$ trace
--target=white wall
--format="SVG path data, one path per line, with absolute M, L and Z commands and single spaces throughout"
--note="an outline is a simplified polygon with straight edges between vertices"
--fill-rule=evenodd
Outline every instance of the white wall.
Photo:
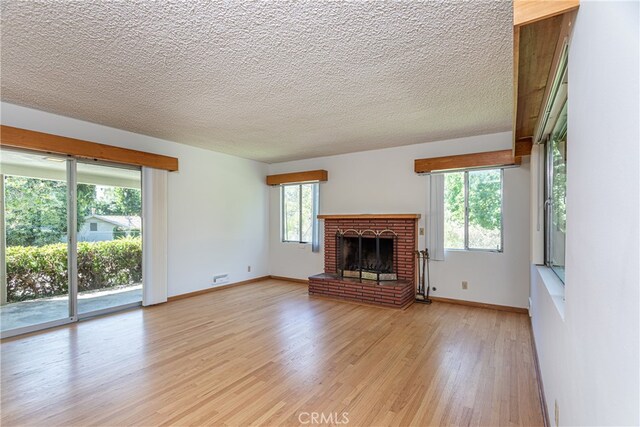
M 639 52 L 639 7 L 637 2 L 598 2 L 582 0 L 574 27 L 569 56 L 569 79 L 567 193 L 567 243 L 565 301 L 548 290 L 543 278 L 544 270 L 534 268 L 532 276 L 532 321 L 551 421 L 554 426 L 554 402 L 558 401 L 560 425 L 640 425 L 639 364 L 639 214 Z
M 421 213 L 420 227 L 425 227 L 425 213 L 427 206 L 427 178 L 414 173 L 414 159 L 511 148 L 511 132 L 501 133 L 387 149 L 274 164 L 269 166 L 270 174 L 316 169 L 328 169 L 329 180 L 320 186 L 320 212 L 326 214 L 347 213 Z M 447 251 L 445 262 L 432 261 L 431 282 L 438 290 L 432 294 L 437 296 L 519 307 L 528 307 L 529 273 L 529 231 L 526 225 L 529 221 L 529 174 L 528 163 L 519 168 L 506 169 L 504 176 L 504 253 Z M 309 246 L 281 242 L 280 235 L 279 188 L 273 186 L 270 191 L 270 263 L 272 275 L 303 278 L 323 271 L 323 253 L 312 253 Z M 461 290 L 462 280 L 469 280 L 469 290 Z M 421 236 L 419 245 L 422 249 L 425 245 Z
M 0 114 L 2 124 L 123 147 L 147 151 L 179 158 L 179 171 L 169 173 L 168 182 L 169 211 L 168 216 L 168 295 L 172 296 L 211 287 L 213 274 L 229 273 L 231 283 L 268 274 L 268 197 L 268 191 L 264 181 L 267 170 L 266 164 L 193 147 L 13 105 L 2 102 Z M 251 273 L 246 271 L 251 264 Z

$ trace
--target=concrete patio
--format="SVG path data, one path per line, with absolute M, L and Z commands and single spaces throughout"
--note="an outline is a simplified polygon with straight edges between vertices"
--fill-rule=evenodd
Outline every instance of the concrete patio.
M 0 306 L 0 329 L 4 331 L 67 318 L 69 314 L 69 303 L 68 296 L 57 296 L 59 297 L 46 298 L 9 304 Z M 78 298 L 78 313 L 81 314 L 142 301 L 142 284 L 137 285 L 79 293 Z

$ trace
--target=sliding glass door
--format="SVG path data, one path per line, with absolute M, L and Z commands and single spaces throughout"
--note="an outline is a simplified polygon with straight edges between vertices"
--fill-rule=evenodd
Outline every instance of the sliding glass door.
M 2 149 L 0 153 L 0 200 L 2 207 L 0 222 L 0 334 L 5 337 L 74 321 L 78 319 L 142 304 L 142 247 L 141 168 L 129 168 L 107 164 L 91 163 L 69 158 Z
M 17 333 L 28 332 L 35 329 L 74 321 L 73 309 L 70 304 L 69 269 L 69 237 L 68 228 L 70 199 L 68 183 L 68 161 L 64 157 L 48 156 L 3 150 L 0 153 L 0 180 L 2 187 L 0 192 L 2 200 L 1 243 L 0 322 L 1 333 L 12 330 Z

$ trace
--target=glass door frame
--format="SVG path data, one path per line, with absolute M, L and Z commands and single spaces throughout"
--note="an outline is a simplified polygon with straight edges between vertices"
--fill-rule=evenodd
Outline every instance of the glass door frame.
M 68 286 L 68 291 L 67 298 L 69 311 L 68 317 L 60 319 L 12 329 L 0 331 L 0 339 L 4 339 L 45 329 L 72 323 L 78 321 L 77 310 L 77 254 L 76 250 L 77 246 L 76 217 L 76 159 L 73 157 L 47 154 L 48 157 L 54 157 L 65 159 L 67 194 L 67 254 L 68 270 L 67 274 Z M 6 238 L 5 209 L 4 176 L 3 177 L 1 203 L 3 225 L 1 231 L 3 235 L 2 242 L 2 254 L 3 258 L 2 262 L 6 270 Z M 41 154 L 27 150 L 18 150 L 8 149 L 3 147 L 2 150 L 10 151 L 23 152 L 29 154 Z M 7 286 L 6 277 L 6 273 L 3 278 L 4 283 L 0 283 L 0 286 Z
M 73 250 L 74 266 L 75 271 L 73 276 L 74 280 L 73 286 L 74 290 L 74 316 L 78 321 L 85 319 L 142 306 L 142 301 L 134 302 L 111 307 L 104 308 L 83 313 L 78 313 L 78 282 L 77 259 L 77 203 L 75 203 L 73 213 L 73 236 L 74 246 Z M 138 166 L 114 163 L 105 161 L 80 158 L 74 158 L 73 168 L 75 176 L 75 181 L 73 189 L 73 198 L 77 200 L 77 163 L 92 165 L 96 165 L 140 171 L 141 196 L 141 220 L 144 216 L 144 198 L 142 195 L 142 169 Z M 141 227 L 141 239 L 145 229 Z M 143 288 L 144 286 L 144 266 L 143 268 Z M 70 282 L 70 287 L 73 285 Z
M 138 167 L 85 159 L 79 159 L 74 156 L 68 156 L 47 154 L 48 157 L 57 157 L 65 160 L 67 185 L 67 236 L 68 284 L 68 304 L 69 310 L 68 317 L 60 319 L 12 329 L 0 331 L 0 339 L 3 339 L 77 322 L 84 319 L 142 306 L 142 301 L 125 304 L 78 314 L 78 279 L 77 256 L 77 184 L 77 166 L 78 162 L 89 164 L 100 164 L 106 166 L 138 170 L 142 169 Z M 4 235 L 6 231 L 5 220 L 5 204 L 4 181 L 1 188 L 0 203 L 3 211 L 1 219 L 3 223 L 0 232 Z M 0 147 L 0 151 L 13 151 L 31 154 L 43 154 L 29 150 Z M 6 241 L 4 236 L 1 241 L 3 262 L 6 269 Z M 7 286 L 5 274 L 4 283 L 0 283 L 0 286 Z M 143 271 L 143 288 L 144 286 L 144 269 Z M 142 188 L 142 172 L 141 174 L 141 190 Z M 144 203 L 143 196 L 140 204 Z M 144 214 L 144 205 L 141 214 Z
M 77 167 L 77 159 L 72 157 L 67 160 L 67 170 L 68 202 L 67 217 L 68 223 L 67 227 L 68 231 L 68 272 L 69 294 L 69 314 L 70 322 L 76 322 L 78 319 L 78 305 L 77 301 L 78 291 L 77 248 Z

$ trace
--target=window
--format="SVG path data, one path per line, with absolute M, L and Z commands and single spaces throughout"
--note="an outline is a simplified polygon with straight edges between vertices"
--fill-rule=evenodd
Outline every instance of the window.
M 445 174 L 444 204 L 444 220 L 445 224 L 444 235 L 445 249 L 473 250 L 502 251 L 502 191 L 503 173 L 502 169 L 488 169 L 454 172 Z
M 565 45 L 554 79 L 546 109 L 547 113 L 539 125 L 535 140 L 544 143 L 545 163 L 544 204 L 545 212 L 544 228 L 545 248 L 545 265 L 551 268 L 564 284 L 565 278 L 566 209 L 567 140 L 568 71 L 568 46 Z
M 98 224 L 94 222 L 91 222 L 90 225 L 90 231 L 98 231 Z
M 566 102 L 564 107 L 552 134 L 546 145 L 546 170 L 547 168 L 545 191 L 546 200 L 545 205 L 546 211 L 545 220 L 546 258 L 545 262 L 558 276 L 564 284 L 565 276 L 565 251 L 566 229 L 566 185 L 567 139 Z
M 314 209 L 318 183 L 312 183 L 308 184 L 282 185 L 281 190 L 282 214 L 282 242 L 312 243 L 317 221 L 316 214 Z

